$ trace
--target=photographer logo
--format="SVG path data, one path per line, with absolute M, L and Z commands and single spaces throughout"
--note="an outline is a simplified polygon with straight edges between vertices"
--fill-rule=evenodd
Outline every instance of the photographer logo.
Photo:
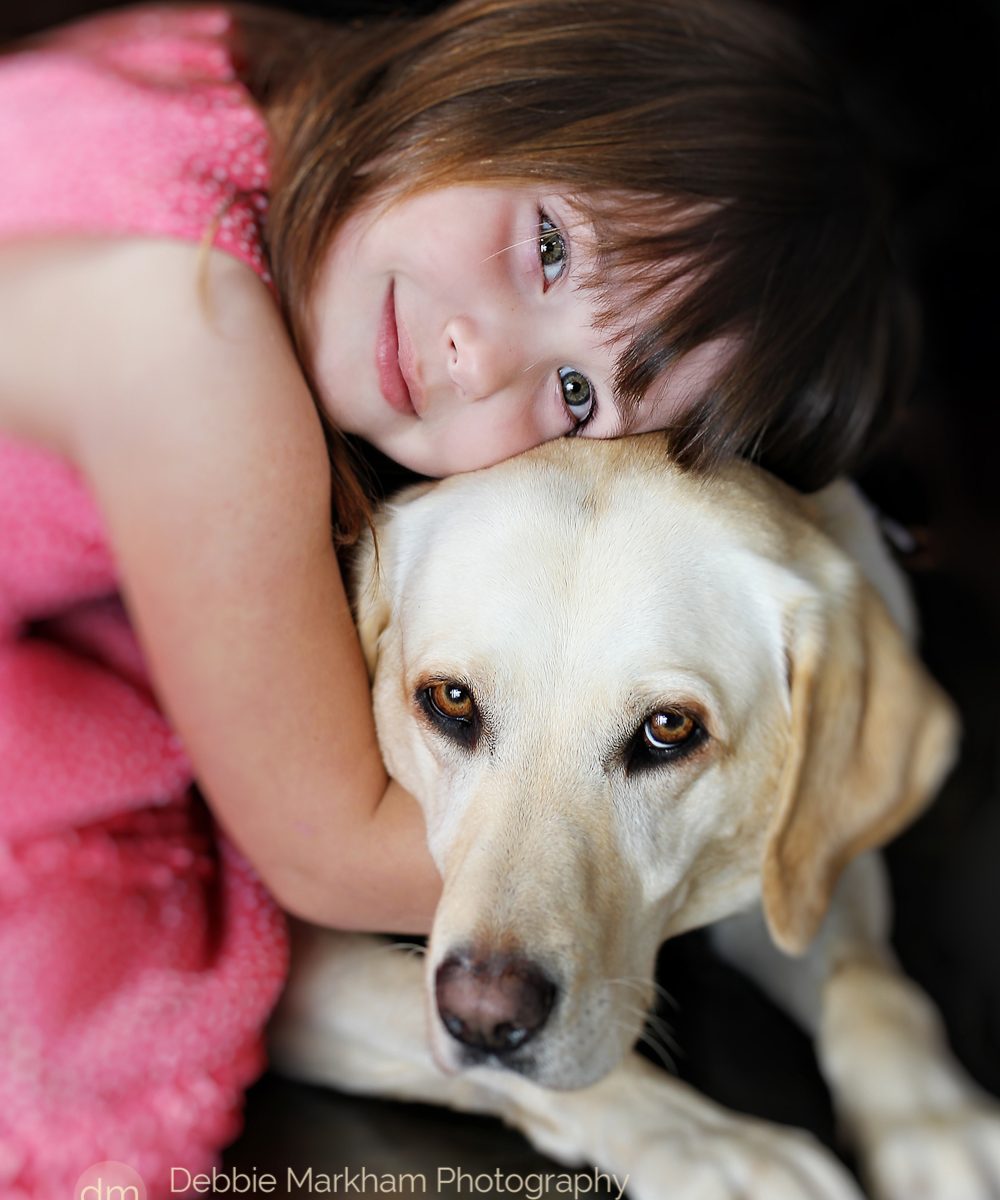
M 147 1200 L 147 1189 L 142 1177 L 132 1167 L 118 1161 L 108 1160 L 93 1165 L 85 1170 L 78 1179 L 73 1194 L 73 1200 Z

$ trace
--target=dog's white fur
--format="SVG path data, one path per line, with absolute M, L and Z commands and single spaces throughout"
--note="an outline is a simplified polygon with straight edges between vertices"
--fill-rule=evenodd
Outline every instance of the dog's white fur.
M 1000 1195 L 1000 1121 L 947 1053 L 937 1017 L 925 997 L 898 972 L 887 944 L 888 900 L 876 847 L 900 829 L 929 801 L 952 760 L 957 729 L 951 706 L 908 648 L 914 622 L 906 593 L 861 502 L 845 484 L 804 500 L 754 468 L 736 465 L 707 482 L 678 471 L 655 436 L 610 443 L 553 444 L 490 470 L 409 491 L 379 520 L 379 552 L 363 555 L 356 590 L 359 629 L 372 672 L 378 730 L 388 769 L 421 801 L 444 888 L 422 973 L 419 961 L 361 939 L 302 931 L 295 975 L 272 1039 L 279 1066 L 300 1076 L 349 1088 L 501 1114 L 554 1156 L 628 1174 L 633 1197 L 839 1198 L 858 1194 L 845 1172 L 805 1136 L 725 1112 L 629 1052 L 651 1001 L 654 955 L 665 937 L 716 921 L 715 943 L 816 1034 L 819 1058 L 871 1189 L 881 1200 L 983 1200 Z M 545 1026 L 501 1063 L 454 1041 L 435 1012 L 434 975 L 451 954 L 473 947 L 476 955 L 525 955 L 557 983 L 558 999 Z M 651 766 L 634 755 L 645 719 L 661 710 L 694 713 L 708 736 L 689 753 Z M 472 695 L 482 729 L 470 745 L 442 730 L 420 698 L 437 681 L 456 681 Z

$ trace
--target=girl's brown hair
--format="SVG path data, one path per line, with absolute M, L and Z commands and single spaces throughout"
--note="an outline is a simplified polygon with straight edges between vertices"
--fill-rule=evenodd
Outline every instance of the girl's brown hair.
M 234 51 L 239 71 L 268 118 L 275 144 L 268 240 L 274 275 L 303 364 L 310 363 L 307 306 L 322 258 L 341 220 L 365 201 L 456 183 L 542 184 L 576 198 L 596 227 L 601 256 L 597 284 L 627 285 L 645 317 L 619 358 L 616 382 L 625 403 L 635 405 L 662 372 L 709 338 L 736 335 L 709 389 L 668 431 L 675 454 L 686 465 L 707 466 L 732 453 L 752 457 L 800 487 L 817 488 L 856 459 L 867 437 L 887 416 L 906 347 L 904 312 L 886 247 L 887 198 L 880 177 L 843 110 L 832 73 L 781 14 L 747 0 L 461 0 L 429 15 L 338 27 L 267 10 L 237 9 Z

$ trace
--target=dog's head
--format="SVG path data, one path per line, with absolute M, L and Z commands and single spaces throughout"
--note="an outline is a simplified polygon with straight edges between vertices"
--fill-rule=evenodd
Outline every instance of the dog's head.
M 816 527 L 800 499 L 759 471 L 736 466 L 710 482 L 679 472 L 655 436 L 616 442 L 556 443 L 491 469 L 407 493 L 380 520 L 378 562 L 370 547 L 361 555 L 355 589 L 359 628 L 372 673 L 378 732 L 387 767 L 424 807 L 431 849 L 445 882 L 428 952 L 432 1045 L 445 1068 L 482 1064 L 512 1068 L 548 1086 L 583 1086 L 614 1065 L 641 1030 L 656 952 L 663 939 L 761 900 L 775 941 L 788 952 L 801 952 L 817 929 L 839 872 L 851 856 L 892 836 L 930 799 L 951 759 L 956 727 L 950 706 L 920 665 L 855 565 Z

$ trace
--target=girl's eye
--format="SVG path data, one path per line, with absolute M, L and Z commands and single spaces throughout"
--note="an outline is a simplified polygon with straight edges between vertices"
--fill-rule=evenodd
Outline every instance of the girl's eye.
M 575 420 L 578 428 L 585 424 L 592 415 L 596 403 L 591 383 L 582 373 L 571 367 L 562 367 L 558 372 L 564 402 Z
M 569 250 L 564 236 L 544 211 L 539 210 L 538 243 L 539 257 L 546 289 L 562 277 L 569 265 Z M 558 373 L 563 400 L 574 420 L 576 433 L 592 416 L 597 404 L 593 388 L 588 378 L 576 369 L 568 366 L 559 368 Z
M 539 230 L 538 239 L 539 255 L 542 271 L 546 286 L 553 284 L 563 275 L 568 262 L 568 251 L 564 237 L 545 213 L 541 212 L 539 218 Z

